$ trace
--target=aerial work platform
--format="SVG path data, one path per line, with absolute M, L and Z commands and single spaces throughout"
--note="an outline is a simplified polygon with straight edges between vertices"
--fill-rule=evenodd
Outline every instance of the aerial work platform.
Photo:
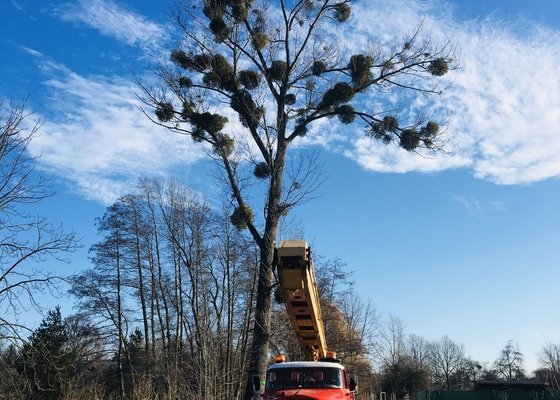
M 280 292 L 301 348 L 305 350 L 307 359 L 316 361 L 327 357 L 327 348 L 324 328 L 311 253 L 306 241 L 302 240 L 292 240 L 290 241 L 281 241 L 278 248 L 278 255 L 277 266 L 280 285 Z

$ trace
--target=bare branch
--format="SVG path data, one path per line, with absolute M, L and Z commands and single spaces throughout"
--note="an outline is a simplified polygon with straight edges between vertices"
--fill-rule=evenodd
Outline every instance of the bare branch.
M 42 308 L 35 298 L 37 294 L 56 289 L 59 277 L 37 264 L 50 260 L 65 262 L 66 253 L 75 250 L 77 246 L 77 239 L 74 233 L 67 233 L 60 227 L 53 226 L 42 217 L 32 215 L 25 205 L 40 202 L 54 194 L 48 187 L 45 179 L 36 175 L 33 168 L 34 157 L 29 154 L 28 146 L 40 127 L 40 122 L 30 121 L 31 116 L 25 109 L 24 105 L 7 104 L 0 99 L 0 307 L 12 310 L 12 315 L 15 319 L 23 308 L 33 307 Z M 0 324 L 14 332 L 22 328 L 17 323 L 4 318 Z

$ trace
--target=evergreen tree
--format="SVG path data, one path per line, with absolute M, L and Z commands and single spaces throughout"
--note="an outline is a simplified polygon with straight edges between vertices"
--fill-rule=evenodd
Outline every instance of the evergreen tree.
M 29 383 L 33 394 L 32 398 L 44 400 L 61 399 L 65 383 L 71 378 L 73 369 L 72 354 L 67 350 L 68 334 L 62 319 L 59 305 L 53 310 L 49 311 L 47 315 L 42 321 L 40 325 L 32 334 L 22 348 L 18 365 L 20 371 L 25 377 Z

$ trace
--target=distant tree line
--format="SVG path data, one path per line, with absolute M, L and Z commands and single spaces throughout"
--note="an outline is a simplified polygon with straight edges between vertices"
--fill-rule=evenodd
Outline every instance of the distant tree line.
M 405 333 L 403 323 L 398 318 L 390 317 L 385 323 L 380 325 L 378 339 L 373 344 L 372 354 L 377 366 L 380 380 L 378 388 L 388 393 L 395 393 L 398 398 L 404 398 L 405 394 L 413 394 L 420 390 L 464 391 L 473 389 L 473 382 L 478 380 L 505 381 L 533 380 L 547 383 L 551 390 L 558 391 L 558 368 L 560 364 L 560 345 L 549 344 L 544 347 L 540 354 L 541 367 L 529 375 L 524 368 L 524 356 L 520 351 L 518 345 L 510 339 L 499 352 L 495 361 L 488 365 L 473 359 L 466 354 L 464 346 L 445 336 L 438 340 L 430 341 L 418 335 Z

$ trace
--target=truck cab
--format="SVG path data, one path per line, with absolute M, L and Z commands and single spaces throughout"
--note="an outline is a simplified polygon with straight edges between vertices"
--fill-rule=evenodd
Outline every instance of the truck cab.
M 342 400 L 355 399 L 356 385 L 354 379 L 348 380 L 343 366 L 339 363 L 327 361 L 299 361 L 297 362 L 278 362 L 270 366 L 267 371 L 265 387 L 261 397 L 265 400 L 314 400 Z

